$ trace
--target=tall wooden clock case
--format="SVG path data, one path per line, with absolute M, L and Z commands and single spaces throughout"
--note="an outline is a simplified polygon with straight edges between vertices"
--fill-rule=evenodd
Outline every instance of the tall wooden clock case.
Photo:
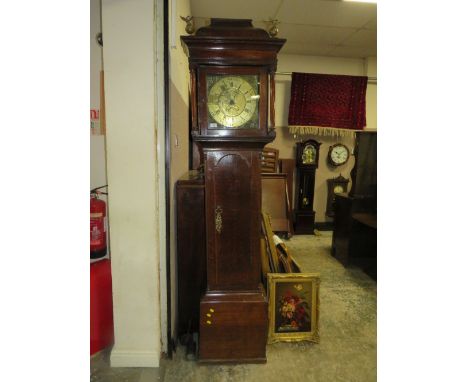
M 261 184 L 260 165 L 262 148 L 275 138 L 274 125 L 274 74 L 276 70 L 277 54 L 285 42 L 285 39 L 271 38 L 266 31 L 253 27 L 250 20 L 212 19 L 210 25 L 199 29 L 194 36 L 182 36 L 182 42 L 188 56 L 191 82 L 192 139 L 201 149 L 205 175 L 205 200 L 207 259 L 207 290 L 200 302 L 200 327 L 199 358 L 200 362 L 266 362 L 266 347 L 268 318 L 266 296 L 260 281 Z
M 315 176 L 319 161 L 319 152 L 321 143 L 311 139 L 304 142 L 300 142 L 296 143 L 296 198 L 295 225 L 294 229 L 296 234 L 314 234 L 315 212 L 313 209 L 315 189 Z

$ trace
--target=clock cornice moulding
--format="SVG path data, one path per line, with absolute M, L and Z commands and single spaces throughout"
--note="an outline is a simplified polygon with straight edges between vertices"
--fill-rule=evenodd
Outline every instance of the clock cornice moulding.
M 200 64 L 204 63 L 216 65 L 216 64 L 231 65 L 255 65 L 270 66 L 276 70 L 277 54 L 286 41 L 286 39 L 274 38 L 269 36 L 265 30 L 253 27 L 252 20 L 246 19 L 211 19 L 211 25 L 198 29 L 195 35 L 185 36 L 181 36 L 182 44 L 185 52 L 189 58 L 190 67 L 192 68 L 194 64 Z

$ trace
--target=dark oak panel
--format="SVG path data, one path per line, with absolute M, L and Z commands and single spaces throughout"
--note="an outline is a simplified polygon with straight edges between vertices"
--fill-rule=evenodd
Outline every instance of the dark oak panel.
M 259 289 L 256 293 L 249 294 L 245 293 L 218 295 L 214 296 L 206 295 L 202 300 L 200 306 L 200 337 L 206 339 L 200 345 L 200 358 L 208 362 L 240 362 L 248 360 L 256 362 L 266 362 L 266 341 L 268 317 L 267 313 L 268 307 L 263 290 Z M 225 346 L 219 346 L 224 342 Z
M 187 333 L 198 332 L 199 324 L 199 301 L 206 288 L 206 266 L 205 213 L 205 193 L 204 180 L 200 175 L 186 175 L 176 182 L 176 191 L 177 227 L 176 227 L 178 288 L 177 327 L 177 333 L 179 337 Z
M 208 242 L 208 290 L 217 290 L 230 289 L 234 290 L 255 289 L 258 284 L 258 276 L 260 271 L 258 239 L 260 230 L 260 174 L 254 175 L 252 169 L 259 169 L 259 151 L 224 151 L 208 151 L 206 155 L 206 195 L 207 205 L 211 206 L 207 211 L 208 227 L 207 235 L 213 239 Z M 217 208 L 221 219 L 221 227 L 220 232 L 216 231 Z

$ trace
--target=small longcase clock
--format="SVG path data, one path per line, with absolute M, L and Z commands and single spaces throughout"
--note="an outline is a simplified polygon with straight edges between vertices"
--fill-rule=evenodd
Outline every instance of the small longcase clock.
M 296 143 L 296 187 L 295 230 L 295 234 L 311 234 L 314 232 L 315 212 L 313 208 L 315 189 L 315 176 L 319 161 L 319 152 L 321 143 L 313 139 Z

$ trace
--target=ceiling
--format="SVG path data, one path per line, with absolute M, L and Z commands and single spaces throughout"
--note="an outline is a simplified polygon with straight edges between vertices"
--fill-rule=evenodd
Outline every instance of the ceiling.
M 190 0 L 192 13 L 196 28 L 209 24 L 209 18 L 237 18 L 252 19 L 255 26 L 268 30 L 268 19 L 275 19 L 279 21 L 279 32 L 277 37 L 286 38 L 287 42 L 282 49 L 282 53 L 322 56 L 360 58 L 377 56 L 377 4 L 346 2 L 338 0 L 239 0 L 231 1 L 209 0 Z

